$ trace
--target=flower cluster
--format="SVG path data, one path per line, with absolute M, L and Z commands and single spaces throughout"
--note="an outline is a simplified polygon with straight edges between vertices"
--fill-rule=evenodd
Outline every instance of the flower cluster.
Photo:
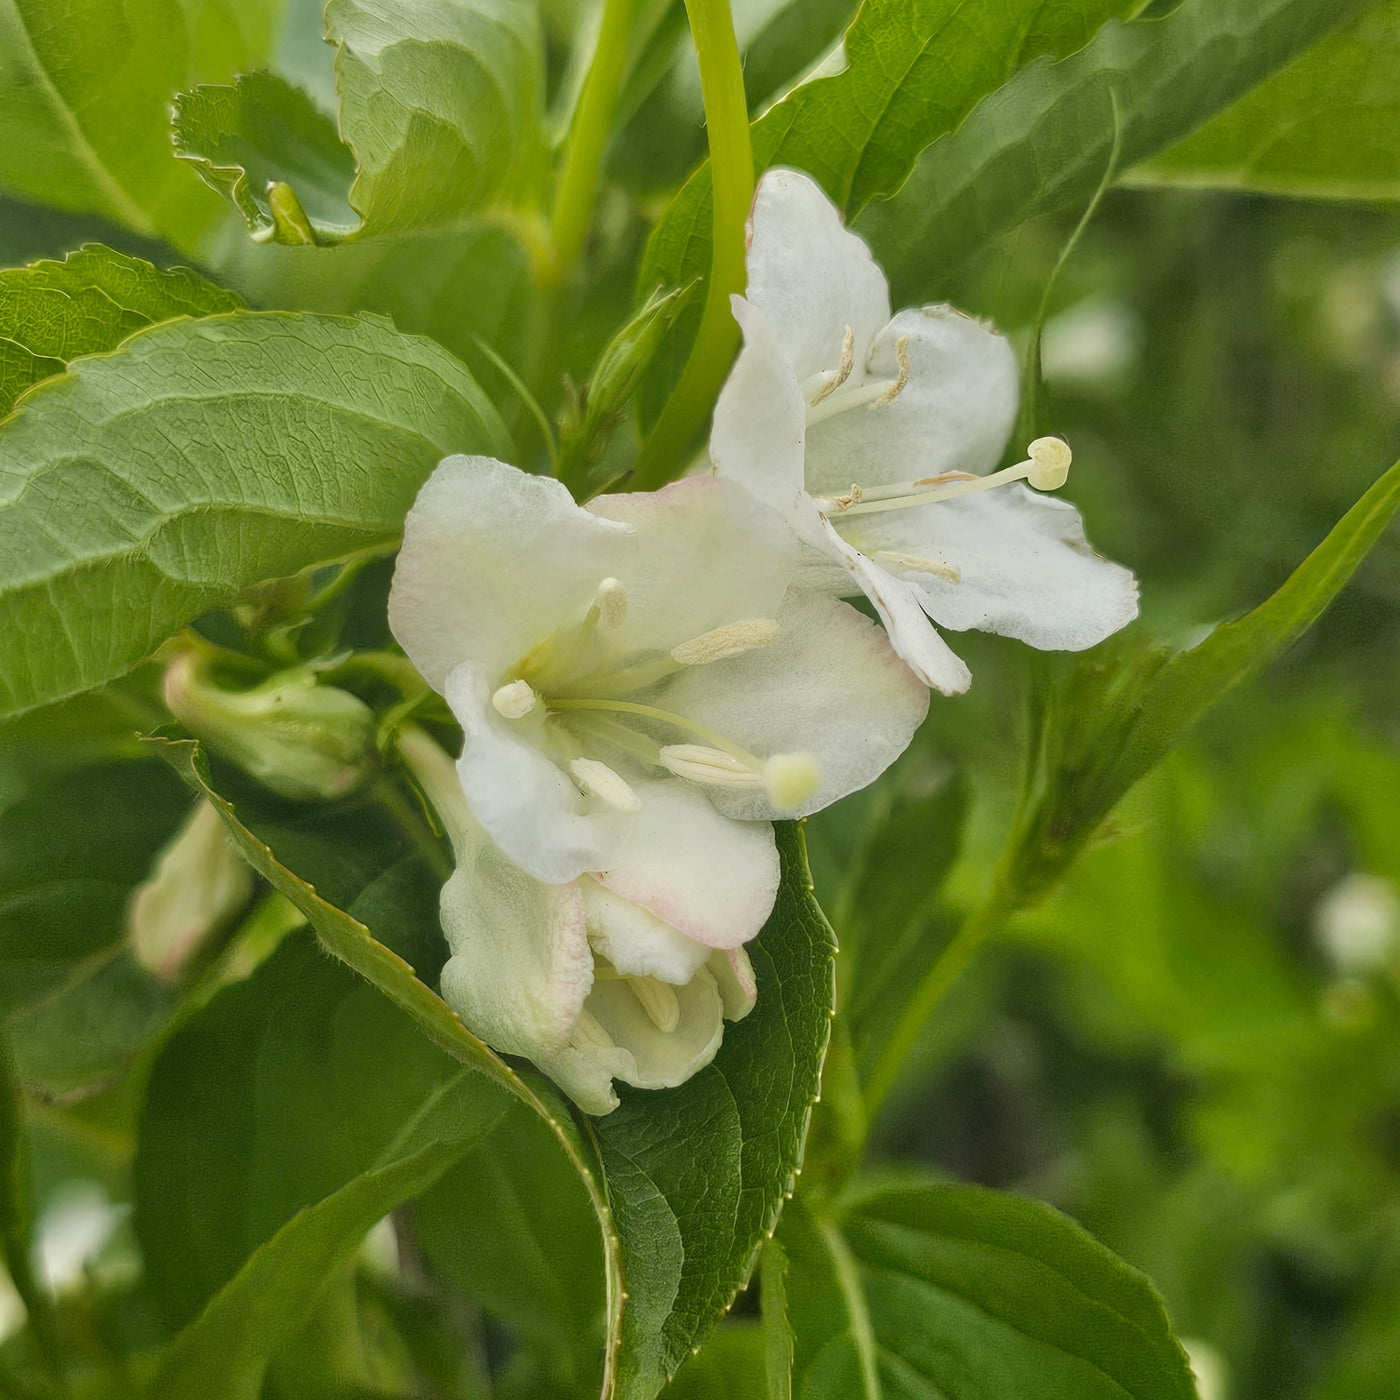
M 1016 398 L 1015 363 L 1003 338 L 946 307 L 889 314 L 887 286 L 867 251 L 807 177 L 777 170 L 762 180 L 753 212 L 748 297 L 734 302 L 746 343 L 715 412 L 711 473 L 649 493 L 607 495 L 581 508 L 561 484 L 482 457 L 448 457 L 428 480 L 409 515 L 390 600 L 390 625 L 407 654 L 459 720 L 466 741 L 456 767 L 425 733 L 405 728 L 399 747 L 453 840 L 457 871 L 442 891 L 441 920 L 451 949 L 442 991 L 467 1025 L 500 1050 L 530 1057 L 588 1112 L 605 1113 L 618 1103 L 613 1080 L 652 1089 L 680 1084 L 716 1054 L 724 1023 L 751 1010 L 757 991 L 744 945 L 760 931 L 776 900 L 779 872 L 771 821 L 810 814 L 872 781 L 904 750 L 928 709 L 928 687 L 959 692 L 970 676 L 929 623 L 997 630 L 1045 647 L 1083 648 L 1130 620 L 1136 608 L 1132 575 L 1090 552 L 1074 509 L 1015 484 L 1061 485 L 1069 451 L 1055 438 L 1032 444 L 1028 463 L 988 476 L 1009 434 Z M 872 600 L 884 631 L 838 596 L 860 591 Z

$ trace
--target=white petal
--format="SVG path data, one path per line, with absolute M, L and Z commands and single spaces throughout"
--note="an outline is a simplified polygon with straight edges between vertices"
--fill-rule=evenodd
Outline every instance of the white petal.
M 528 474 L 489 458 L 454 456 L 443 460 L 422 488 L 408 516 L 389 601 L 390 628 L 420 672 L 439 691 L 456 665 L 469 660 L 496 676 L 588 604 L 602 578 L 615 572 L 630 545 L 625 528 L 579 508 L 560 482 Z
M 794 170 L 770 169 L 759 181 L 750 222 L 747 299 L 763 311 L 799 381 L 838 366 L 845 327 L 854 329 L 857 361 L 861 361 L 873 337 L 889 318 L 888 284 L 863 240 L 845 229 L 838 211 L 812 178 Z
M 539 1062 L 566 1047 L 593 981 L 593 961 L 586 935 L 583 901 L 576 885 L 543 885 L 509 861 L 481 830 L 457 852 L 458 866 L 441 891 L 441 921 L 452 954 L 442 972 L 442 995 L 469 1029 L 500 1051 L 526 1056 Z
M 838 494 L 855 481 L 868 488 L 957 470 L 980 474 L 998 462 L 1015 421 L 1018 399 L 1016 358 L 1008 341 L 982 323 L 946 305 L 901 311 L 877 336 L 868 365 L 871 377 L 894 380 L 899 372 L 897 346 L 905 336 L 910 373 L 908 383 L 893 402 L 877 408 L 862 406 L 810 426 L 806 436 L 806 485 L 812 494 Z
M 803 589 L 792 589 L 779 616 L 783 631 L 772 646 L 677 675 L 656 703 L 709 727 L 763 759 L 782 751 L 811 753 L 821 767 L 821 781 L 812 797 L 794 811 L 776 812 L 762 789 L 706 789 L 717 810 L 731 817 L 758 821 L 807 815 L 874 780 L 907 746 L 928 708 L 928 690 L 894 653 L 884 632 L 849 606 L 825 594 Z
M 587 875 L 579 879 L 591 946 L 616 969 L 627 976 L 649 976 L 674 985 L 685 985 L 710 958 L 712 950 L 678 931 L 646 909 L 614 893 Z
M 535 1063 L 556 1085 L 586 1113 L 596 1116 L 605 1115 L 619 1106 L 620 1101 L 613 1087 L 614 1078 L 628 1080 L 628 1076 L 635 1073 L 635 1060 L 629 1051 L 615 1045 L 610 1048 L 589 1043 L 581 1046 L 572 1044 L 552 1055 L 536 1057 Z
M 596 797 L 582 795 L 575 784 L 540 748 L 545 717 L 537 710 L 519 720 L 504 720 L 491 704 L 492 686 L 485 673 L 477 667 L 462 664 L 448 675 L 444 694 L 466 737 L 457 769 L 469 809 L 507 856 L 535 878 L 550 884 L 564 884 L 584 872 L 613 866 L 625 849 L 634 818 Z
M 764 822 L 739 822 L 718 813 L 703 791 L 675 779 L 636 784 L 644 808 L 622 861 L 595 877 L 607 889 L 641 907 L 697 943 L 716 948 L 733 948 L 758 934 L 773 908 L 779 883 L 779 862 L 771 824 Z
M 742 485 L 786 517 L 804 491 L 804 449 L 806 406 L 799 382 L 764 315 L 739 296 L 730 298 L 735 316 L 743 330 L 745 342 L 718 399 L 714 412 L 709 451 L 715 472 Z
M 735 1021 L 744 1019 L 757 1003 L 757 983 L 749 956 L 743 946 L 731 949 L 716 949 L 711 954 L 708 967 L 716 980 L 722 1000 L 725 1020 Z
M 658 649 L 666 650 L 732 621 L 775 615 L 798 558 L 798 542 L 783 519 L 734 483 L 690 477 L 655 492 L 608 495 L 593 500 L 588 509 L 611 522 L 620 522 L 635 530 L 635 548 L 614 571 L 630 599 L 626 618 L 610 637 L 619 651 Z
M 723 1030 L 723 1003 L 714 978 L 706 968 L 699 969 L 687 985 L 675 989 L 680 1009 L 680 1022 L 671 1032 L 658 1029 L 624 978 L 597 981 L 588 999 L 587 1008 L 619 1046 L 632 1054 L 636 1066 L 617 1076 L 637 1087 L 647 1089 L 669 1088 L 683 1083 L 712 1060 L 721 1042 Z
M 1015 485 L 920 507 L 853 518 L 845 533 L 868 554 L 881 548 L 926 557 L 931 555 L 958 568 L 960 583 L 926 573 L 905 572 L 903 576 L 937 623 L 956 630 L 981 629 L 1016 638 L 1039 648 L 1076 651 L 1090 647 L 1130 622 L 1138 613 L 1137 586 L 1131 571 L 1096 554 L 1086 540 L 1080 514 L 1068 502 Z
M 922 606 L 921 596 L 912 585 L 871 560 L 843 539 L 828 522 L 823 523 L 833 555 L 848 569 L 855 587 L 846 592 L 862 591 L 871 601 L 883 623 L 892 647 L 922 682 L 948 696 L 964 693 L 971 684 L 971 673 L 934 628 Z

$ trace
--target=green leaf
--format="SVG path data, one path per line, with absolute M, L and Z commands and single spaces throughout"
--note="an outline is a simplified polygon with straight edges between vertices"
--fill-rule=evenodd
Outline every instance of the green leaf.
M 326 958 L 306 935 L 292 935 L 248 980 L 225 989 L 185 1024 L 164 1048 L 152 1071 L 140 1128 L 135 1172 L 136 1222 L 149 1279 L 167 1317 L 185 1324 L 242 1268 L 246 1259 L 297 1214 L 359 1178 L 443 1140 L 460 1143 L 459 1156 L 500 1120 L 512 1101 L 503 1089 L 431 1044 L 410 1017 L 340 964 Z
M 818 1088 L 833 1002 L 834 937 L 812 894 L 800 827 L 778 824 L 783 876 L 776 909 L 756 941 L 748 945 L 759 985 L 757 1005 L 747 1018 L 727 1028 L 715 1061 L 678 1089 L 647 1093 L 624 1090 L 621 1108 L 593 1122 L 621 1246 L 623 1274 L 628 1294 L 618 1358 L 617 1400 L 649 1400 L 709 1333 L 747 1279 L 766 1236 L 771 1233 L 800 1166 L 806 1127 Z
M 346 969 L 324 958 L 309 939 L 294 936 L 247 981 L 225 990 L 178 1033 L 157 1062 L 149 1087 L 136 1164 L 137 1224 L 149 1277 L 172 1318 L 199 1314 L 170 1347 L 148 1395 L 256 1398 L 269 1357 L 309 1321 L 323 1283 L 384 1214 L 425 1190 L 498 1123 L 511 1101 L 504 1091 L 429 1044 L 410 1019 Z
M 222 81 L 237 68 L 256 65 L 267 55 L 278 5 L 269 0 L 77 0 L 57 8 L 46 0 L 0 0 L 0 190 L 72 213 L 94 213 L 147 236 L 162 235 L 189 248 L 218 211 L 216 202 L 169 157 L 168 110 L 172 94 L 198 81 Z
M 1184 1352 L 1173 1337 L 1162 1304 L 1148 1282 L 1065 1217 L 1044 1204 L 979 1188 L 922 1182 L 867 1187 L 847 1198 L 834 1218 L 816 1218 L 799 1204 L 784 1217 L 782 1236 L 790 1261 L 786 1289 L 795 1333 L 794 1392 L 879 1400 L 954 1394 L 961 1400 L 1002 1400 L 1011 1395 L 1035 1396 L 1035 1400 L 1194 1400 L 1195 1391 Z
M 1037 57 L 1065 55 L 1084 45 L 1105 20 L 1140 9 L 1141 0 L 1008 1 L 995 5 L 970 6 L 955 0 L 866 0 L 845 37 L 846 69 L 838 74 L 801 85 L 752 126 L 755 167 L 788 166 L 808 171 L 844 210 L 852 215 L 871 199 L 898 189 L 922 148 L 957 127 L 980 100 Z M 637 286 L 644 297 L 656 288 L 686 285 L 709 272 L 713 212 L 709 168 L 706 164 L 690 179 L 670 205 L 648 244 Z M 679 376 L 699 319 L 695 307 L 670 338 L 643 400 L 645 419 L 653 419 Z
M 34 383 L 62 372 L 78 356 L 114 350 L 123 339 L 146 326 L 184 316 L 198 317 L 236 310 L 242 299 L 182 267 L 164 271 L 145 261 L 93 243 L 59 261 L 39 261 L 25 268 L 0 271 L 0 418 L 7 414 L 21 392 Z
M 424 871 L 405 870 L 421 857 L 405 857 L 404 834 L 390 835 L 356 804 L 339 804 L 312 815 L 290 816 L 286 805 L 253 798 L 246 804 L 251 823 L 211 784 L 207 766 L 195 742 L 151 741 L 194 791 L 212 801 L 247 861 L 306 916 L 324 948 L 375 987 L 415 1022 L 427 1039 L 462 1065 L 507 1090 L 534 1112 L 549 1129 L 587 1191 L 602 1238 L 608 1339 L 604 1372 L 609 1375 L 620 1332 L 623 1302 L 619 1243 L 596 1158 L 557 1093 L 535 1077 L 523 1078 L 471 1033 L 401 955 L 374 936 L 387 929 L 405 951 L 426 938 L 441 958 L 441 940 L 435 914 L 439 871 L 424 885 Z M 314 885 L 278 858 L 283 850 L 295 851 L 298 867 L 306 867 L 318 882 Z M 424 912 L 423 890 L 430 892 L 430 912 Z M 374 921 L 373 933 L 360 916 Z
M 1036 745 L 1025 794 L 1003 862 L 1003 878 L 1013 887 L 1015 903 L 1027 903 L 1048 888 L 1089 839 L 1124 793 L 1162 759 L 1184 731 L 1215 705 L 1224 694 L 1253 675 L 1310 628 L 1358 567 L 1400 506 L 1400 465 L 1398 461 L 1369 489 L 1271 598 L 1238 621 L 1221 625 L 1196 647 L 1169 657 L 1162 649 L 1149 649 L 1083 662 L 1061 689 L 1041 695 Z
M 1280 194 L 1368 200 L 1400 198 L 1400 4 L 1387 0 L 1368 9 L 1344 29 L 1323 42 L 1183 142 L 1132 173 L 1132 182 L 1250 189 Z
M 500 1319 L 550 1363 L 551 1382 L 566 1394 L 596 1388 L 601 1356 L 604 1291 L 597 1225 L 576 1173 L 536 1117 L 518 1107 L 420 1202 L 415 1217 L 415 1237 L 438 1276 Z
M 256 239 L 296 245 L 314 242 L 338 243 L 354 230 L 359 221 L 346 196 L 355 171 L 354 156 L 339 138 L 333 121 L 303 92 L 272 73 L 262 71 L 238 76 L 231 86 L 205 85 L 177 96 L 172 122 L 176 156 L 191 163 L 205 183 L 231 199 Z
M 378 318 L 240 312 L 193 321 L 176 321 L 138 332 L 110 354 L 77 361 L 68 372 L 38 386 L 0 428 L 0 716 L 62 698 L 125 673 L 180 627 L 259 581 L 393 539 L 418 488 L 441 457 L 456 450 L 511 455 L 498 417 L 464 367 L 432 342 L 404 335 Z
M 1040 62 L 1027 66 L 986 100 L 961 124 L 926 149 L 897 197 L 867 209 L 858 224 L 895 287 L 895 305 L 925 295 L 968 256 L 1033 215 L 1089 200 L 1104 177 L 1118 137 L 1119 168 L 1135 164 L 1184 136 L 1356 14 L 1371 0 L 1185 0 L 1165 17 L 1107 24 L 1081 51 L 1057 63 Z
M 761 1301 L 768 1400 L 793 1400 L 792 1375 L 794 1340 L 793 1326 L 789 1314 L 786 1288 L 789 1262 L 781 1243 L 774 1237 L 764 1248 L 761 1277 Z
M 158 978 L 138 964 L 129 949 L 125 909 L 135 886 L 150 876 L 157 855 L 190 811 L 190 796 L 163 766 L 149 761 L 109 763 L 68 773 L 38 785 L 0 813 L 0 1010 L 7 1014 L 20 1078 L 48 1092 L 68 1091 L 117 1074 L 133 1053 L 166 1024 L 178 1003 L 181 986 Z
M 489 205 L 532 197 L 543 167 L 542 40 L 535 4 L 495 0 L 330 0 L 325 16 L 328 41 L 334 44 L 340 132 L 303 92 L 267 72 L 240 77 L 232 87 L 204 87 L 180 96 L 175 115 L 176 148 L 212 187 L 231 197 L 258 240 L 329 245 L 352 238 L 437 232 L 461 227 Z

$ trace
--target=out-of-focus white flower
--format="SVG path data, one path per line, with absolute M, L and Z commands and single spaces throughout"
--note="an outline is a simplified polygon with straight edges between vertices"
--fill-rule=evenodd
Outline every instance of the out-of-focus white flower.
M 688 933 L 711 922 L 712 891 L 699 898 L 690 886 L 696 868 L 725 869 L 734 822 L 803 816 L 870 782 L 903 751 L 926 710 L 927 697 L 877 629 L 853 609 L 822 592 L 790 587 L 800 548 L 785 522 L 732 483 L 703 479 L 678 482 L 657 493 L 606 496 L 581 509 L 562 485 L 485 458 L 451 457 L 438 466 L 409 514 L 389 603 L 392 630 L 429 683 L 443 693 L 466 734 L 458 771 L 471 812 L 509 859 L 538 880 L 557 886 L 598 871 L 609 886 L 627 861 L 636 877 L 624 894 Z
M 168 981 L 178 978 L 199 948 L 242 910 L 253 891 L 253 872 L 235 848 L 216 809 L 202 798 L 173 838 L 160 853 L 150 879 L 135 889 L 128 911 L 128 926 L 133 954 L 141 965 Z
M 1052 491 L 1064 482 L 1071 455 L 1059 438 L 1032 442 L 1026 461 L 987 476 L 1011 434 L 1017 406 L 1017 368 L 1009 343 L 986 326 L 945 305 L 905 310 L 891 318 L 887 283 L 863 241 L 843 228 L 839 214 L 814 182 L 798 172 L 771 169 L 759 182 L 750 227 L 747 295 L 732 299 L 745 343 L 716 408 L 709 452 L 718 474 L 738 480 L 787 518 L 817 561 L 813 575 L 837 593 L 864 592 L 876 607 L 899 653 L 925 682 L 948 694 L 966 690 L 971 675 L 930 624 L 995 631 L 1046 649 L 1082 650 L 1122 627 L 1138 613 L 1132 573 L 1092 552 L 1075 509 L 1018 483 Z
M 79 1285 L 107 1248 L 118 1228 L 129 1213 L 129 1206 L 113 1203 L 104 1188 L 95 1181 L 77 1180 L 65 1184 L 47 1204 L 36 1225 L 36 1249 L 40 1273 L 54 1293 L 61 1293 Z M 127 1273 L 133 1260 L 123 1261 L 120 1272 Z
M 452 759 L 424 732 L 406 726 L 399 735 L 399 751 L 435 809 L 453 845 L 456 867 L 441 895 L 441 919 L 452 954 L 441 973 L 442 994 L 468 1027 L 499 1050 L 528 1057 L 588 1113 L 604 1114 L 619 1105 L 612 1079 L 649 1089 L 678 1086 L 711 1060 L 721 1044 L 723 1021 L 743 1018 L 755 1003 L 756 986 L 743 942 L 758 932 L 776 895 L 780 870 L 769 823 L 735 822 L 687 802 L 680 814 L 695 823 L 693 845 L 674 851 L 659 850 L 648 841 L 648 824 L 640 823 L 627 857 L 609 872 L 554 885 L 542 883 L 507 859 L 468 810 Z M 645 802 L 665 806 L 681 795 L 673 783 L 641 786 Z M 658 858 L 670 865 L 660 885 L 677 899 L 669 905 L 656 901 Z
M 1137 313 L 1122 300 L 1094 296 L 1074 305 L 1047 321 L 1042 333 L 1041 368 L 1046 380 L 1092 390 L 1117 381 L 1135 365 L 1141 349 L 1142 325 Z
M 1391 880 L 1360 873 L 1352 873 L 1342 878 L 1321 897 L 1314 911 L 1315 934 L 1319 945 L 1342 976 L 1356 976 L 1374 972 L 1394 959 L 1400 948 L 1400 892 Z
M 1219 1349 L 1204 1340 L 1196 1338 L 1181 1338 L 1182 1346 L 1187 1353 L 1199 1400 L 1228 1400 L 1230 1391 L 1228 1362 Z

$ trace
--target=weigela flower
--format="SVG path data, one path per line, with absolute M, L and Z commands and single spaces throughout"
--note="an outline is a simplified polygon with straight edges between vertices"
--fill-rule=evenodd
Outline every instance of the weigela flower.
M 1039 439 L 1028 448 L 1028 460 L 987 476 L 1008 441 L 1017 409 L 1017 367 L 1006 339 L 947 305 L 904 310 L 891 317 L 887 282 L 861 239 L 844 229 L 837 211 L 814 182 L 795 171 L 771 170 L 759 182 L 750 225 L 747 295 L 732 299 L 745 344 L 716 406 L 710 449 L 713 466 L 785 515 L 811 552 L 810 576 L 841 594 L 866 593 L 900 654 L 925 682 L 950 695 L 967 689 L 970 673 L 930 624 L 995 631 L 1045 649 L 1083 650 L 1125 625 L 1138 613 L 1132 573 L 1092 552 L 1075 508 L 1039 493 L 1064 483 L 1070 449 L 1057 438 Z
M 585 875 L 559 886 L 542 883 L 510 861 L 469 812 L 451 758 L 424 732 L 409 727 L 400 733 L 399 750 L 447 828 L 457 868 L 442 890 L 441 920 L 451 953 L 440 978 L 443 996 L 474 1032 L 503 1052 L 527 1056 L 588 1113 L 602 1114 L 619 1105 L 612 1079 L 654 1090 L 680 1084 L 711 1060 L 721 1044 L 724 1020 L 740 1020 L 756 1004 L 753 971 L 742 943 L 757 930 L 776 896 L 780 870 L 770 824 L 726 820 L 711 808 L 686 806 L 684 817 L 702 823 L 692 850 L 658 852 L 648 848 L 649 823 L 639 823 L 627 857 L 604 878 Z M 626 895 L 629 889 L 651 890 L 658 853 L 671 865 L 666 884 L 690 897 L 670 911 L 702 941 Z M 652 812 L 684 796 L 671 784 L 638 785 Z
M 751 982 L 741 945 L 760 931 L 776 897 L 778 867 L 769 820 L 812 812 L 873 780 L 905 748 L 927 709 L 927 693 L 871 623 L 827 593 L 791 586 L 801 547 L 784 521 L 733 483 L 692 479 L 653 493 L 608 496 L 579 508 L 562 485 L 485 458 L 453 457 L 438 466 L 409 515 L 390 599 L 392 629 L 423 676 L 445 696 L 466 737 L 456 770 L 466 808 L 486 836 L 459 851 L 459 874 L 443 893 L 442 916 L 457 968 L 444 973 L 444 993 L 472 1028 L 496 1045 L 557 1067 L 565 1051 L 575 1065 L 653 1085 L 687 1078 L 718 1046 L 719 1007 L 742 1008 Z M 661 1048 L 640 1054 L 631 1031 L 666 1025 L 679 1016 L 666 1035 L 695 1041 L 661 1070 Z M 595 1090 L 568 1090 L 601 1112 Z

